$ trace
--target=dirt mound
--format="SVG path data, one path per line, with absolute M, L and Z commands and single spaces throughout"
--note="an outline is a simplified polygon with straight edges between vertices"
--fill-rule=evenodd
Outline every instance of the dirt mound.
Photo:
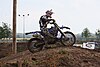
M 66 47 L 59 47 L 61 48 L 51 49 L 45 50 L 37 53 L 33 55 L 31 56 L 33 56 L 32 61 L 32 67 L 100 67 L 100 52 L 98 52 L 90 50 L 83 49 L 74 47 L 70 47 L 64 48 Z
M 95 51 L 91 50 L 84 49 L 73 47 L 59 47 L 57 48 L 49 49 L 45 50 L 32 54 L 30 52 L 30 56 L 28 56 L 32 58 L 29 59 L 28 58 L 24 60 L 22 67 L 100 67 L 100 52 Z M 18 67 L 17 64 L 10 64 L 10 67 Z M 9 65 L 7 66 L 9 67 Z M 15 65 L 17 66 L 14 66 Z

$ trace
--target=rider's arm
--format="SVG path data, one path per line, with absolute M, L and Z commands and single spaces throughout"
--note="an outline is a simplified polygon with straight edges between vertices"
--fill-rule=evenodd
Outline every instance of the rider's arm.
M 54 23 L 54 19 L 48 19 L 45 15 L 40 18 L 45 22 L 53 21 Z

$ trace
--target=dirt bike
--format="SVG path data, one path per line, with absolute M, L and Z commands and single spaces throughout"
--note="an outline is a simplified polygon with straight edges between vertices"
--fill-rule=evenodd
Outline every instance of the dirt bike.
M 50 27 L 52 28 L 48 28 L 48 32 L 53 36 L 55 36 L 53 38 L 48 36 L 48 35 L 45 34 L 41 31 L 30 32 L 26 33 L 26 35 L 31 34 L 33 34 L 35 36 L 29 40 L 27 46 L 29 51 L 33 53 L 39 51 L 43 49 L 44 45 L 46 45 L 45 41 L 46 42 L 47 42 L 48 45 L 53 44 L 57 43 L 55 42 L 60 42 L 61 44 L 65 46 L 70 45 L 68 46 L 73 46 L 74 43 L 75 45 L 76 39 L 76 38 L 74 34 L 71 32 L 66 30 L 71 28 L 65 26 L 59 27 L 56 22 L 51 22 L 49 23 L 55 25 Z M 65 29 L 65 31 L 64 32 L 61 30 Z M 47 37 L 47 39 L 44 38 Z

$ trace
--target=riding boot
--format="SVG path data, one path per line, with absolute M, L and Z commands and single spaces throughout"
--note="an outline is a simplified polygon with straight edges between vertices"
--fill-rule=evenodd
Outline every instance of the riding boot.
M 47 38 L 48 40 L 48 37 L 44 37 L 44 39 L 45 43 L 44 48 L 48 49 L 52 47 L 48 44 Z

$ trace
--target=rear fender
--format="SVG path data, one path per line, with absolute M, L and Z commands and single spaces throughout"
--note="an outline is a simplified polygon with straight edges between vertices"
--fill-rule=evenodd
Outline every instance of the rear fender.
M 31 32 L 25 33 L 25 35 L 32 34 L 36 34 L 40 33 L 41 35 L 41 31 L 34 31 L 36 32 Z

